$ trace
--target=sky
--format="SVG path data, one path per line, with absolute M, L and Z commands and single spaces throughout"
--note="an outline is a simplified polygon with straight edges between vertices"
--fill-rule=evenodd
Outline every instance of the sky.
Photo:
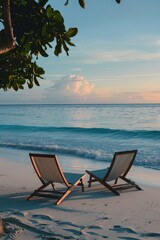
M 160 0 L 121 0 L 121 4 L 117 4 L 115 0 L 86 0 L 86 9 L 82 9 L 78 4 L 78 0 L 70 0 L 68 6 L 64 6 L 65 0 L 50 0 L 49 2 L 53 8 L 60 11 L 64 17 L 66 28 L 74 27 L 78 27 L 78 34 L 72 40 L 77 47 L 70 47 L 69 57 L 64 52 L 58 57 L 54 56 L 53 49 L 48 50 L 50 55 L 48 58 L 39 58 L 38 64 L 43 67 L 45 71 L 44 80 L 40 80 L 40 87 L 36 86 L 30 90 L 26 88 L 17 92 L 9 89 L 6 93 L 1 89 L 0 100 L 0 104 L 21 103 L 30 103 L 81 104 L 140 103 L 160 103 L 160 13 L 159 15 L 160 4 Z

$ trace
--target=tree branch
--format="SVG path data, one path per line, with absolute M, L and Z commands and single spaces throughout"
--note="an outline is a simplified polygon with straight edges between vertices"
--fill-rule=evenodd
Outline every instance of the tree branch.
M 10 0 L 2 0 L 2 12 L 4 23 L 4 40 L 2 41 L 2 45 L 0 47 L 0 54 L 5 52 L 9 51 L 15 47 L 14 35 L 13 32 L 11 20 L 10 5 Z

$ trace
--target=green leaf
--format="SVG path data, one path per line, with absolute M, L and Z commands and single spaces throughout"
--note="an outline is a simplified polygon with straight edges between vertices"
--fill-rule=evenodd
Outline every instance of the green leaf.
M 34 78 L 34 82 L 37 86 L 41 86 L 40 85 L 35 75 Z
M 33 86 L 33 82 L 29 82 L 27 83 L 29 88 L 30 90 Z
M 47 25 L 44 25 L 42 28 L 42 36 L 46 36 L 48 33 L 47 29 Z
M 69 2 L 69 0 L 66 0 L 65 4 L 63 5 L 67 6 Z
M 82 8 L 85 8 L 86 7 L 85 0 L 79 0 L 79 3 Z
M 61 43 L 58 43 L 55 48 L 54 53 L 57 57 L 62 51 L 62 47 Z
M 75 46 L 75 44 L 74 44 L 69 40 L 71 39 L 65 38 L 65 40 L 67 43 L 68 44 L 71 46 Z
M 39 0 L 39 4 L 43 7 L 45 6 L 45 4 L 49 1 L 47 0 Z
M 63 42 L 63 47 L 65 51 L 67 54 L 68 56 L 69 54 L 68 53 L 69 49 L 66 44 L 67 43 Z
M 51 48 L 52 48 L 52 45 L 49 43 L 46 44 Z
M 76 28 L 69 28 L 69 29 L 66 33 L 65 35 L 70 38 L 75 36 L 78 32 L 78 29 Z
M 44 57 L 48 57 L 49 56 L 43 48 L 42 47 L 40 48 L 39 49 L 40 54 Z
M 23 77 L 19 77 L 17 81 L 17 83 L 21 85 L 25 84 L 25 79 Z
M 43 68 L 41 67 L 37 67 L 36 70 L 36 74 L 39 75 L 40 78 L 40 74 L 41 75 L 45 74 L 45 72 Z M 42 78 L 42 77 L 41 76 L 41 78 Z
M 55 12 L 54 10 L 54 20 L 60 23 L 64 23 L 64 20 L 60 12 L 56 10 Z
M 27 0 L 21 0 L 22 5 L 25 6 L 26 6 L 27 2 Z
M 17 84 L 12 85 L 12 87 L 15 91 L 19 91 L 17 90 L 19 89 Z
M 50 19 L 52 19 L 54 16 L 53 10 L 51 6 L 49 4 L 46 9 L 47 17 Z
M 22 90 L 25 88 L 21 85 L 19 85 L 19 89 L 23 89 Z

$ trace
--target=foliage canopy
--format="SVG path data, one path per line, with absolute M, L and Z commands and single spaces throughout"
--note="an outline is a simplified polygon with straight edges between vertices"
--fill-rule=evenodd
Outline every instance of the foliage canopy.
M 11 49 L 0 54 L 0 88 L 6 90 L 11 88 L 17 91 L 19 89 L 23 89 L 26 83 L 30 89 L 35 85 L 39 86 L 38 79 L 42 77 L 45 72 L 43 68 L 37 65 L 37 60 L 39 56 L 48 57 L 48 53 L 47 52 L 48 48 L 53 48 L 53 42 L 54 44 L 54 53 L 57 57 L 64 50 L 68 56 L 69 54 L 69 46 L 75 46 L 70 39 L 77 34 L 78 30 L 75 26 L 66 30 L 63 17 L 59 11 L 54 9 L 51 5 L 47 4 L 48 0 L 2 0 L 2 4 L 0 6 L 0 19 L 1 23 L 5 26 L 5 3 L 9 2 L 10 12 L 6 13 L 11 15 L 11 26 L 13 30 L 15 45 Z M 0 49 L 7 40 L 8 39 L 4 28 L 0 32 Z M 77 0 L 82 8 L 85 8 L 85 0 Z M 69 4 L 69 0 L 66 0 L 65 5 Z M 120 3 L 120 0 L 116 0 L 117 3 Z

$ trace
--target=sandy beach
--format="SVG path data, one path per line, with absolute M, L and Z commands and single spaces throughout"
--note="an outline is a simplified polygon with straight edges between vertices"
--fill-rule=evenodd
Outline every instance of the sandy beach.
M 26 201 L 27 196 L 36 188 L 39 186 L 39 181 L 30 163 L 23 163 L 15 162 L 2 158 L 0 160 L 0 210 L 1 216 L 5 222 L 8 233 L 0 238 L 3 239 L 80 239 L 124 239 L 128 240 L 149 239 L 160 239 L 160 184 L 160 172 L 155 170 L 133 167 L 129 174 L 130 178 L 135 180 L 143 189 L 142 191 L 133 190 L 123 191 L 119 197 L 115 196 L 100 185 L 94 185 L 90 190 L 87 186 L 88 177 L 86 177 L 86 187 L 83 194 L 78 187 L 58 206 L 54 205 L 55 200 L 42 198 L 37 198 L 30 201 Z

